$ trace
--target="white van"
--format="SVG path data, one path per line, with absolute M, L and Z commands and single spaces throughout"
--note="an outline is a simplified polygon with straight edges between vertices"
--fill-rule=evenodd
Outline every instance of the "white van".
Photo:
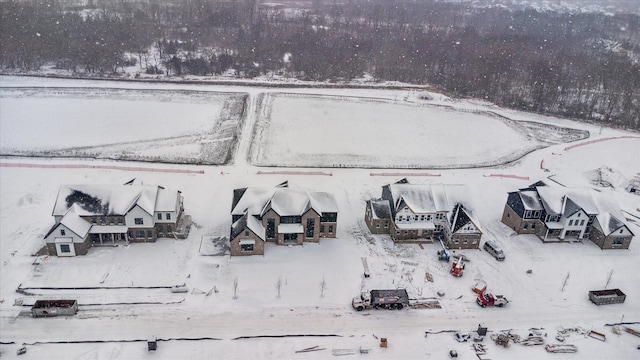
M 499 261 L 501 261 L 505 260 L 505 256 L 503 251 L 497 245 L 497 244 L 492 241 L 486 241 L 483 246 L 483 249 L 493 256 L 493 257 Z

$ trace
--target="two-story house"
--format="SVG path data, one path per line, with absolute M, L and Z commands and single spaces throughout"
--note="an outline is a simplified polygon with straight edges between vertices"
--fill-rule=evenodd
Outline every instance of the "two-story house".
M 115 245 L 119 243 L 140 242 L 155 242 L 157 238 L 182 237 L 188 233 L 187 225 L 182 221 L 183 213 L 183 202 L 181 192 L 157 186 L 149 186 L 127 184 L 123 185 L 80 185 L 60 186 L 52 214 L 56 222 L 44 238 L 50 254 L 61 256 L 85 255 L 91 246 L 108 245 Z
M 264 255 L 264 242 L 271 242 L 281 245 L 301 245 L 305 242 L 318 242 L 320 238 L 336 238 L 338 207 L 333 195 L 325 192 L 313 192 L 298 188 L 290 188 L 286 182 L 274 188 L 240 188 L 234 190 L 231 213 L 232 217 L 232 224 L 230 234 L 230 251 L 232 256 L 247 255 Z
M 519 234 L 535 234 L 544 242 L 557 242 L 557 241 L 590 239 L 603 249 L 620 248 L 628 248 L 633 234 L 623 220 L 621 212 L 606 194 L 598 194 L 587 188 L 572 188 L 557 186 L 547 186 L 544 182 L 539 182 L 530 186 L 508 194 L 501 221 Z
M 461 185 L 429 184 L 410 184 L 405 178 L 395 183 L 383 186 L 381 198 L 367 201 L 365 211 L 365 221 L 372 234 L 389 234 L 394 242 L 432 242 L 436 234 L 442 235 L 446 245 L 450 248 L 465 249 L 479 247 L 482 232 L 469 206 L 469 199 L 465 187 Z

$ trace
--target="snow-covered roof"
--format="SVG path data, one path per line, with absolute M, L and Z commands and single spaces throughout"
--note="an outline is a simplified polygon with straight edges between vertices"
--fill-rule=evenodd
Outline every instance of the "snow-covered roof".
M 339 212 L 338 208 L 337 203 L 333 194 L 324 192 L 310 192 L 309 195 L 311 203 L 312 208 L 318 210 L 322 213 L 335 213 Z
M 162 189 L 157 186 L 133 185 L 66 185 L 60 187 L 53 210 L 53 216 L 63 216 L 72 205 L 77 205 L 76 214 L 80 216 L 105 215 L 125 215 L 132 208 L 137 205 L 152 216 L 159 200 L 161 208 L 166 209 L 175 209 L 178 199 L 177 192 L 170 190 Z M 158 200 L 159 193 L 163 193 Z
M 265 230 L 260 221 L 253 216 L 245 213 L 245 214 L 233 223 L 231 227 L 231 235 L 230 240 L 233 240 L 235 238 L 246 229 L 250 230 L 257 235 L 260 239 L 265 240 Z
M 520 191 L 519 195 L 522 201 L 525 210 L 529 210 L 536 211 L 543 210 L 543 206 L 540 200 L 536 191 L 530 190 L 526 190 L 524 191 Z
M 302 224 L 282 224 L 282 223 L 278 225 L 278 233 L 288 234 L 295 233 L 303 233 L 304 229 Z
M 446 211 L 450 209 L 438 209 L 437 205 L 442 205 L 443 199 L 439 197 L 438 201 L 435 200 L 431 185 L 417 184 L 410 184 L 402 183 L 400 184 L 393 184 L 389 185 L 396 210 L 398 210 L 406 204 L 414 213 L 433 213 L 439 211 Z
M 274 193 L 263 212 L 263 215 L 270 208 L 272 209 L 281 216 L 297 216 L 301 215 L 311 207 L 309 195 L 305 190 L 297 188 L 290 188 L 277 188 Z
M 451 211 L 456 203 L 464 203 L 468 210 L 470 209 L 467 205 L 470 201 L 466 187 L 464 185 L 448 184 L 421 184 L 395 183 L 388 186 L 391 192 L 396 210 L 399 210 L 405 203 L 415 213 L 424 213 L 447 212 Z
M 231 215 L 242 215 L 247 212 L 250 215 L 262 216 L 271 209 L 281 216 L 301 216 L 310 208 L 315 210 L 319 214 L 334 212 L 338 212 L 337 202 L 332 194 L 323 192 L 310 192 L 301 188 L 296 188 L 288 187 L 264 188 L 252 188 L 238 189 L 234 190 L 234 200 L 234 204 Z
M 372 217 L 378 219 L 391 219 L 392 216 L 388 200 L 371 200 L 370 202 Z
M 176 211 L 179 199 L 179 191 L 162 188 L 158 189 L 157 197 L 155 203 L 155 212 L 161 212 Z
M 615 200 L 614 194 L 609 191 L 604 191 L 606 192 L 594 193 L 593 196 L 594 200 L 599 210 L 600 210 L 596 217 L 601 229 L 607 236 L 623 226 L 627 226 L 629 228 L 623 219 L 625 219 L 624 215 Z
M 545 186 L 536 188 L 545 210 L 550 214 L 563 214 L 567 205 L 565 198 L 569 199 L 588 214 L 593 215 L 598 214 L 598 209 L 591 196 L 589 189 L 585 188 L 571 188 L 555 186 Z
M 78 210 L 82 210 L 75 204 L 71 206 L 71 207 L 63 217 L 59 223 L 63 225 L 71 231 L 78 235 L 79 237 L 84 238 L 92 227 L 92 224 L 83 219 L 77 214 Z
M 254 216 L 248 216 L 247 219 L 246 223 L 248 228 L 253 232 L 260 238 L 265 241 L 265 230 L 261 222 L 257 220 Z

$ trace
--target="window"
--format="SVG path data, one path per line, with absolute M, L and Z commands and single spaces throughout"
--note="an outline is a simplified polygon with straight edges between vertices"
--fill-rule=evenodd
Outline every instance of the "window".
M 380 223 L 377 222 L 375 227 L 378 229 L 380 228 Z
M 247 237 L 249 237 L 250 232 L 247 230 L 244 231 L 244 236 Z
M 271 218 L 270 218 L 268 219 L 267 220 L 267 225 L 266 234 L 268 239 L 272 239 L 275 238 L 275 219 Z
M 254 250 L 254 244 L 240 244 L 240 248 L 241 252 L 253 252 Z
M 143 219 L 144 218 L 135 218 L 134 221 L 136 225 L 142 225 L 144 224 Z
M 60 247 L 60 251 L 63 253 L 69 253 L 71 252 L 70 247 L 70 245 L 66 244 L 61 244 Z
M 162 215 L 163 214 L 159 213 L 157 215 L 158 220 L 162 220 Z
M 301 216 L 282 216 L 280 219 L 280 223 L 287 224 L 297 224 L 301 223 Z
M 140 238 L 141 239 L 145 237 L 145 233 L 144 230 L 138 230 L 137 233 L 137 238 Z
M 325 227 L 324 225 L 320 225 L 320 233 L 324 233 Z
M 616 238 L 614 238 L 612 242 L 613 245 L 621 245 L 623 244 L 623 240 L 625 239 L 618 237 Z
M 123 225 L 124 223 L 124 217 L 119 216 L 118 219 L 118 225 Z
M 331 225 L 330 224 L 328 228 L 329 232 L 329 233 L 333 233 L 333 226 Z
M 523 229 L 526 230 L 528 229 L 528 225 L 530 225 L 528 223 L 524 223 Z
M 171 214 L 170 213 L 166 213 L 166 220 L 171 220 Z
M 384 228 L 388 228 L 389 226 L 389 222 L 387 221 L 385 221 Z
M 152 232 L 153 231 L 149 230 L 147 232 L 147 238 L 151 238 L 153 237 Z
M 585 222 L 584 218 L 582 221 L 581 219 L 580 225 L 583 226 Z
M 573 224 L 573 220 L 569 220 L 569 224 L 567 225 L 572 226 Z
M 314 236 L 315 224 L 315 219 L 313 218 L 309 218 L 308 220 L 307 218 L 306 231 L 306 237 L 310 238 Z M 378 222 L 377 227 L 379 227 L 379 223 Z
M 60 232 L 61 236 L 65 236 L 66 234 L 65 230 L 63 229 L 61 229 Z
M 534 230 L 536 225 L 535 224 L 534 222 L 532 225 L 531 223 L 531 229 Z
M 337 213 L 333 212 L 331 213 L 322 213 L 320 221 L 323 222 L 337 222 Z

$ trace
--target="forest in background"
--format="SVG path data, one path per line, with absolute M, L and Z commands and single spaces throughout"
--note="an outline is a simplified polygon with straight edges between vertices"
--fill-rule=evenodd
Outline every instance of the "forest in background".
M 161 74 L 165 77 L 212 76 L 234 69 L 238 77 L 249 78 L 268 75 L 286 76 L 303 80 L 345 82 L 369 74 L 377 81 L 396 81 L 414 84 L 429 84 L 457 96 L 480 98 L 505 106 L 542 113 L 559 115 L 638 130 L 640 126 L 640 15 L 631 13 L 620 13 L 543 11 L 529 7 L 481 6 L 465 2 L 445 2 L 433 0 L 315 0 L 304 2 L 267 3 L 255 0 L 227 1 L 212 0 L 96 1 L 77 2 L 61 0 L 0 0 L 0 68 L 5 72 L 15 73 L 36 71 L 44 66 L 53 66 L 74 76 L 116 76 L 123 74 L 125 67 L 137 66 L 142 74 Z

